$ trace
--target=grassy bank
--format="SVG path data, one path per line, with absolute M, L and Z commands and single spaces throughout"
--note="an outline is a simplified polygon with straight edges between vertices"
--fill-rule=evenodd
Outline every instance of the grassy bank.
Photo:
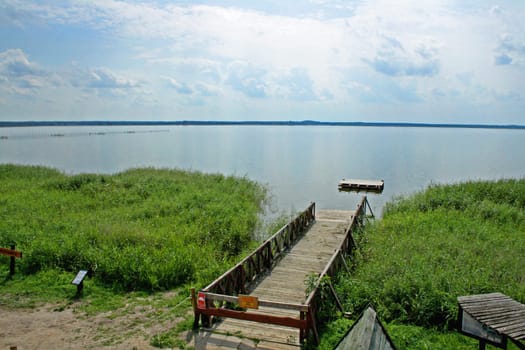
M 266 195 L 265 189 L 249 179 L 174 170 L 136 169 L 113 175 L 84 174 L 69 176 L 49 168 L 8 165 L 0 165 L 0 247 L 9 247 L 13 242 L 23 253 L 23 258 L 18 260 L 16 281 L 24 276 L 41 275 L 46 271 L 67 272 L 68 277 L 80 269 L 95 268 L 95 281 L 103 286 L 123 291 L 153 291 L 171 289 L 190 282 L 200 284 L 208 282 L 229 266 L 235 258 L 253 242 L 253 235 L 258 226 L 258 215 Z M 8 258 L 0 255 L 0 276 L 8 275 Z
M 525 180 L 506 180 L 494 182 L 471 182 L 453 185 L 434 185 L 420 193 L 393 201 L 386 206 L 383 219 L 368 226 L 365 233 L 360 236 L 352 274 L 339 276 L 336 288 L 344 303 L 345 309 L 357 316 L 368 303 L 373 303 L 382 320 L 386 322 L 398 349 L 469 349 L 476 347 L 475 343 L 454 332 L 458 296 L 499 291 L 508 295 L 523 303 L 525 299 L 525 264 L 523 258 L 525 254 Z M 340 320 L 327 326 L 325 330 L 323 348 L 331 348 L 335 339 L 346 330 L 349 323 Z

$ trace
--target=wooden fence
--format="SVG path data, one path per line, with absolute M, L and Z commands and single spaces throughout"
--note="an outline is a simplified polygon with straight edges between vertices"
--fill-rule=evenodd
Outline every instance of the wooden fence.
M 291 247 L 302 235 L 315 219 L 315 203 L 312 203 L 306 210 L 301 213 L 293 220 L 284 226 L 273 235 L 265 241 L 255 250 L 240 262 L 201 291 L 205 293 L 213 293 L 227 295 L 245 294 L 248 289 L 250 284 L 254 282 L 277 263 L 283 255 L 285 251 Z
M 320 290 L 319 283 L 324 276 L 333 276 L 355 246 L 351 233 L 364 223 L 368 201 L 363 197 L 358 206 L 356 212 L 347 228 L 345 237 L 319 277 L 305 303 L 301 304 L 282 303 L 277 301 L 257 300 L 258 306 L 263 306 L 281 309 L 298 311 L 298 318 L 277 316 L 246 311 L 234 310 L 235 306 L 241 306 L 240 299 L 250 291 L 252 285 L 278 262 L 289 248 L 296 242 L 315 220 L 315 202 L 293 220 L 260 245 L 257 249 L 197 294 L 192 288 L 192 300 L 195 317 L 194 327 L 198 327 L 200 320 L 204 326 L 209 326 L 211 316 L 227 317 L 290 327 L 299 328 L 301 344 L 312 333 L 314 341 L 318 343 L 319 339 L 317 329 L 318 320 L 316 314 Z

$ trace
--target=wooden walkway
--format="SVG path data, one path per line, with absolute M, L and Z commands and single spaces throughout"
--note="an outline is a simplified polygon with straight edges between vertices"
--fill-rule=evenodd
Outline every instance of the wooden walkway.
M 315 220 L 304 235 L 264 277 L 249 292 L 250 296 L 255 296 L 262 300 L 272 300 L 288 304 L 305 304 L 306 298 L 306 282 L 311 275 L 319 276 L 331 261 L 335 253 L 345 239 L 348 227 L 355 212 L 347 211 L 324 210 L 316 212 Z M 209 328 L 201 328 L 190 343 L 197 349 L 300 349 L 300 329 L 231 318 L 226 318 Z M 253 313 L 299 318 L 299 311 L 262 306 L 257 310 L 253 310 Z

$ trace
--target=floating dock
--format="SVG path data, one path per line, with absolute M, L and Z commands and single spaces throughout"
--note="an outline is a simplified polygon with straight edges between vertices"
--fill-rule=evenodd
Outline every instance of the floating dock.
M 363 191 L 376 192 L 381 193 L 384 188 L 384 180 L 374 180 L 352 179 L 344 179 L 339 182 L 338 187 L 339 191 Z

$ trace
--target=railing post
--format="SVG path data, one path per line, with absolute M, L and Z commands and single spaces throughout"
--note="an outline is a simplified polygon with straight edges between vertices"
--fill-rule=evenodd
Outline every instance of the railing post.
M 197 306 L 197 301 L 196 292 L 195 288 L 191 288 L 191 300 L 194 313 L 194 318 L 193 329 L 197 329 L 199 326 L 200 318 L 200 314 L 199 310 Z
M 308 323 L 306 329 L 300 328 L 300 344 L 304 344 L 305 340 L 306 340 L 306 336 L 308 327 Z M 304 311 L 300 311 L 300 320 L 303 321 L 306 319 L 306 316 Z
M 246 276 L 245 271 L 243 265 L 240 265 L 239 282 L 238 281 L 239 285 L 238 292 L 242 294 L 246 294 L 245 284 L 246 280 Z
M 267 249 L 266 266 L 269 270 L 270 269 L 272 265 L 273 256 L 272 254 L 271 243 L 270 241 L 268 245 L 267 243 L 267 246 L 266 251 Z
M 10 258 L 10 274 L 11 276 L 15 274 L 15 258 L 16 257 L 12 256 Z M 15 250 L 16 247 L 15 244 L 12 244 L 11 246 L 11 250 Z
M 316 316 L 315 312 L 314 312 L 316 308 L 315 305 L 315 301 L 313 301 L 313 305 L 309 305 L 309 308 L 307 318 L 307 322 L 309 326 L 309 329 L 306 335 L 307 337 L 310 330 L 312 331 L 314 338 L 314 342 L 316 346 L 319 345 L 320 340 L 316 325 Z

